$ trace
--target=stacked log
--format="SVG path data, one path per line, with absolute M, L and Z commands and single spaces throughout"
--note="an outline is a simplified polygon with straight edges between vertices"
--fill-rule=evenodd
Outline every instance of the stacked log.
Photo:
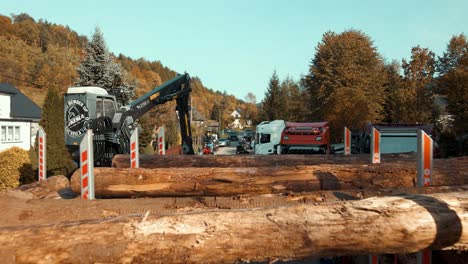
M 290 155 L 280 156 L 142 156 L 140 162 L 142 168 L 128 169 L 128 155 L 118 155 L 113 162 L 114 168 L 95 168 L 95 192 L 98 197 L 192 197 L 206 206 L 189 213 L 179 211 L 162 214 L 130 214 L 100 219 L 31 227 L 27 225 L 15 228 L 0 228 L 0 255 L 7 254 L 13 259 L 25 262 L 36 262 L 46 256 L 56 262 L 86 262 L 90 259 L 97 262 L 207 263 L 257 262 L 283 260 L 295 260 L 327 256 L 357 255 L 416 252 L 424 249 L 437 250 L 468 250 L 468 173 L 468 158 L 433 160 L 433 188 L 416 188 L 416 158 L 387 157 L 382 164 L 368 165 L 368 155 L 351 157 Z M 231 207 L 220 205 L 231 196 L 252 201 Z M 33 247 L 33 240 L 57 234 L 60 238 L 53 242 L 47 242 L 39 247 Z M 79 194 L 80 188 L 80 174 L 76 171 L 71 180 L 71 188 Z M 18 242 L 13 237 L 24 239 L 20 251 L 12 251 Z M 111 253 L 105 255 L 99 248 L 110 244 Z M 75 254 L 76 247 L 85 252 L 87 259 Z M 36 255 L 26 255 L 26 251 L 33 249 Z M 71 240 L 63 237 L 74 237 L 79 239 Z M 134 200 L 137 206 L 142 200 Z M 359 200 L 370 196 L 377 196 L 367 199 Z M 82 246 L 89 243 L 94 246 Z
M 353 155 L 349 156 L 337 155 L 181 155 L 177 156 L 171 155 L 140 155 L 140 168 L 146 168 L 194 167 L 258 167 L 281 166 L 315 165 L 326 164 L 368 164 L 370 160 L 369 154 L 365 155 Z M 409 154 L 387 155 L 383 154 L 382 163 L 393 162 L 415 162 L 415 154 Z M 120 154 L 114 157 L 112 161 L 112 167 L 119 168 L 130 168 L 130 155 Z
M 97 196 L 104 197 L 134 197 L 143 196 L 150 197 L 173 196 L 226 196 L 250 194 L 255 195 L 272 193 L 303 192 L 322 190 L 377 189 L 385 188 L 412 187 L 416 186 L 416 163 L 389 162 L 384 164 L 371 165 L 357 164 L 323 164 L 319 166 L 248 167 L 222 167 L 158 168 L 152 169 L 140 168 L 136 169 L 114 168 L 95 168 L 95 191 Z M 468 184 L 467 171 L 460 168 L 466 168 L 467 159 L 450 159 L 440 163 L 435 161 L 433 171 L 433 186 L 460 185 Z M 71 185 L 73 192 L 80 193 L 80 175 L 78 170 L 72 177 Z
M 378 197 L 350 202 L 341 202 L 318 205 L 305 204 L 265 209 L 247 209 L 179 214 L 154 217 L 147 215 L 110 218 L 93 221 L 82 221 L 41 225 L 24 225 L 13 227 L 0 227 L 0 255 L 4 262 L 35 263 L 89 263 L 93 262 L 130 263 L 233 263 L 241 261 L 254 262 L 301 259 L 326 256 L 417 252 L 423 249 L 440 250 L 468 250 L 468 192 L 456 193 Z

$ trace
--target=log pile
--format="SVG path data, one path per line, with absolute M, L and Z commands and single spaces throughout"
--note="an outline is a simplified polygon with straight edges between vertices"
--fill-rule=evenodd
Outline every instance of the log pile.
M 37 201 L 31 200 L 22 201 L 22 211 L 14 207 L 3 207 L 4 215 L 0 215 L 0 255 L 5 262 L 34 263 L 44 262 L 85 263 L 209 263 L 274 262 L 278 260 L 300 260 L 314 257 L 416 252 L 423 249 L 468 251 L 468 158 L 433 160 L 433 187 L 416 188 L 416 164 L 414 155 L 383 157 L 383 164 L 369 165 L 369 155 L 339 156 L 299 155 L 265 156 L 249 155 L 227 156 L 141 156 L 139 169 L 129 169 L 128 155 L 117 155 L 113 161 L 113 168 L 95 168 L 95 191 L 98 198 L 116 198 L 155 197 L 151 199 L 104 199 L 92 201 L 41 199 L 48 211 L 40 213 Z M 78 170 L 71 178 L 70 187 L 77 195 L 80 191 L 80 175 Z M 47 222 L 32 218 L 47 213 Z M 72 213 L 64 213 L 67 208 L 76 208 Z
M 375 189 L 405 187 L 416 187 L 416 162 L 388 162 L 384 164 L 372 165 L 356 164 L 326 164 L 310 166 L 301 166 L 311 160 L 315 163 L 319 160 L 300 158 L 296 161 L 296 166 L 285 166 L 277 167 L 269 166 L 265 163 L 251 163 L 251 161 L 268 160 L 263 158 L 244 158 L 250 156 L 238 156 L 237 162 L 260 165 L 255 167 L 223 167 L 219 164 L 225 164 L 222 156 L 215 159 L 197 158 L 190 156 L 188 160 L 199 161 L 201 165 L 211 164 L 218 165 L 213 167 L 187 167 L 175 166 L 171 168 L 140 168 L 136 169 L 120 168 L 95 168 L 95 188 L 96 196 L 105 197 L 129 197 L 194 196 L 226 196 L 252 194 L 260 194 L 294 192 L 304 192 L 322 190 Z M 433 186 L 459 185 L 468 184 L 466 171 L 461 168 L 468 168 L 468 159 L 450 159 L 443 162 L 434 162 L 433 175 Z M 78 170 L 72 177 L 71 186 L 74 192 L 80 193 L 80 175 Z M 172 156 L 167 160 L 182 161 L 182 159 L 174 158 L 183 156 Z M 278 156 L 267 156 L 279 162 Z M 233 159 L 227 155 L 226 160 Z M 288 160 L 284 154 L 284 160 Z
M 338 155 L 192 155 L 188 156 L 160 155 L 140 155 L 140 168 L 153 168 L 188 167 L 230 167 L 234 168 L 239 167 L 264 167 L 310 165 L 333 164 L 369 164 L 370 159 L 369 154 L 364 154 L 360 155 L 352 155 L 348 156 Z M 393 162 L 410 162 L 414 163 L 416 155 L 413 153 L 409 154 L 382 154 L 382 163 Z M 117 154 L 112 161 L 112 167 L 119 168 L 130 168 L 130 156 L 125 154 Z
M 119 217 L 94 221 L 82 221 L 45 225 L 9 227 L 0 227 L 0 254 L 5 262 L 34 263 L 46 262 L 87 263 L 93 262 L 120 263 L 234 263 L 242 260 L 258 262 L 267 261 L 301 259 L 323 256 L 338 256 L 347 255 L 415 252 L 423 249 L 468 250 L 468 192 L 456 192 L 443 194 L 378 197 L 358 201 L 316 205 L 303 204 L 283 207 L 259 209 L 246 209 L 222 211 L 210 211 L 186 214 L 175 214 L 154 217 L 150 215 Z

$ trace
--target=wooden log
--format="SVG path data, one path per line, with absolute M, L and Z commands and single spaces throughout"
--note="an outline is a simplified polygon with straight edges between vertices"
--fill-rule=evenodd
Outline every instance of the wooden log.
M 29 200 L 7 197 L 0 199 L 0 207 L 3 211 L 0 215 L 0 226 L 5 227 L 9 226 L 55 224 L 70 222 L 95 220 L 105 218 L 130 215 L 139 215 L 148 211 L 154 216 L 160 216 L 169 214 L 202 211 L 208 211 L 218 209 L 233 209 L 266 208 L 302 204 L 310 204 L 314 205 L 347 200 L 359 200 L 372 197 L 393 196 L 408 194 L 429 194 L 468 191 L 468 185 L 462 186 L 445 186 L 420 188 L 414 187 L 371 190 L 356 190 L 322 191 L 285 195 L 271 195 L 273 194 L 255 196 L 247 195 L 231 197 L 171 197 L 136 199 L 98 199 L 93 201 L 91 207 L 88 201 L 80 199 L 59 200 L 55 199 Z
M 272 193 L 301 192 L 321 190 L 366 189 L 375 189 L 405 187 L 415 187 L 416 166 L 405 164 L 390 163 L 377 165 L 360 165 L 352 164 L 348 165 L 326 164 L 319 166 L 273 167 L 221 168 L 165 168 L 153 169 L 95 168 L 95 190 L 96 196 L 105 197 L 136 197 L 141 196 L 150 197 L 173 196 L 229 196 L 247 194 L 255 195 Z M 468 184 L 466 170 L 450 176 L 445 171 L 433 168 L 433 186 Z M 71 183 L 72 191 L 80 193 L 80 180 L 79 170 L 72 175 Z
M 280 166 L 314 165 L 323 164 L 338 164 L 355 163 L 368 164 L 370 159 L 369 155 L 355 155 L 351 156 L 333 155 L 185 155 L 181 156 L 167 155 L 140 155 L 140 168 L 158 168 L 181 167 L 257 167 Z M 129 155 L 123 154 L 119 154 L 114 157 L 112 161 L 112 167 L 121 168 L 129 168 L 130 161 Z M 414 160 L 413 154 L 408 157 Z M 394 160 L 394 157 L 389 157 L 389 159 Z
M 50 177 L 45 180 L 19 186 L 19 187 L 1 192 L 0 193 L 0 198 L 6 197 L 10 197 L 24 199 L 36 199 L 49 198 L 54 199 L 61 198 L 66 194 L 70 195 L 74 195 L 69 188 L 70 184 L 68 178 L 62 175 L 58 175 Z
M 283 260 L 295 260 L 328 256 L 398 253 L 409 253 L 425 249 L 438 250 L 468 250 L 468 192 L 429 195 L 415 195 L 373 198 L 351 202 L 343 202 L 320 205 L 301 205 L 263 209 L 225 210 L 154 217 L 147 214 L 94 221 L 83 221 L 46 225 L 25 225 L 13 227 L 0 227 L 0 254 L 3 262 L 30 263 L 100 263 L 218 263 L 257 262 Z
M 186 155 L 174 156 L 152 155 L 140 155 L 140 168 L 170 168 L 193 167 L 215 167 L 228 168 L 251 167 L 295 166 L 310 165 L 333 164 L 369 164 L 370 159 L 369 154 L 353 155 L 348 156 L 338 155 Z M 433 164 L 436 169 L 443 170 L 450 174 L 463 172 L 468 169 L 468 157 L 460 157 L 462 158 L 439 159 L 434 159 Z M 415 153 L 410 153 L 406 154 L 382 154 L 382 164 L 399 164 L 401 163 L 416 167 L 416 157 Z M 119 154 L 114 157 L 112 163 L 112 167 L 119 168 L 129 168 L 130 162 L 129 155 Z

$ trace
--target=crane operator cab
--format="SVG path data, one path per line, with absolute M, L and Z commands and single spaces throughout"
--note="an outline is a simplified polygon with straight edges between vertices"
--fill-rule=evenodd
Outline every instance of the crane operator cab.
M 67 90 L 64 98 L 65 142 L 75 162 L 79 159 L 79 145 L 87 130 L 92 127 L 94 134 L 93 140 L 95 141 L 95 152 L 100 150 L 99 142 L 103 142 L 106 137 L 106 132 L 112 132 L 112 120 L 117 110 L 117 104 L 115 96 L 109 95 L 105 89 L 97 87 L 72 87 Z

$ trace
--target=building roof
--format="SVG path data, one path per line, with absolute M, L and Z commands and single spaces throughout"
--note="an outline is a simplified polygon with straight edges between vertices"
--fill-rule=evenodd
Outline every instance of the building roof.
M 41 117 L 41 110 L 39 106 L 13 86 L 9 84 L 4 83 L 0 83 L 0 93 L 7 94 L 11 96 L 11 103 L 10 101 L 11 107 L 10 112 L 11 118 L 37 119 L 39 120 Z

